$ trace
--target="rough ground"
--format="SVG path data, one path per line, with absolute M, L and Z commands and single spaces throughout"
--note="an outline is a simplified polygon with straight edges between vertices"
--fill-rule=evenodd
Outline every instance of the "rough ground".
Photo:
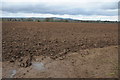
M 3 72 L 3 77 L 24 77 L 22 78 L 29 77 L 104 77 L 117 77 L 117 49 L 118 41 L 118 25 L 109 23 L 110 24 L 100 23 L 74 23 L 52 22 L 3 22 L 2 25 L 2 50 Z
M 99 48 L 91 49 L 87 49 L 82 51 L 76 52 L 78 53 L 73 53 L 66 55 L 67 56 L 63 59 L 59 58 L 57 60 L 53 60 L 48 57 L 43 60 L 42 61 L 40 56 L 36 56 L 35 59 L 37 59 L 31 62 L 36 63 L 38 63 L 38 65 L 32 65 L 32 66 L 26 68 L 22 68 L 17 66 L 17 62 L 16 64 L 7 62 L 3 63 L 3 68 L 4 74 L 3 72 L 3 77 L 11 77 L 12 73 L 16 70 L 16 75 L 15 73 L 12 77 L 17 78 L 41 78 L 45 77 L 50 78 L 116 78 L 118 74 L 118 67 L 117 63 L 118 59 L 118 47 L 116 46 L 109 46 L 111 47 Z M 44 65 L 39 65 L 39 64 L 43 63 L 42 64 Z M 80 53 L 82 52 L 83 54 Z
M 2 62 L 0 62 L 0 79 L 2 79 Z

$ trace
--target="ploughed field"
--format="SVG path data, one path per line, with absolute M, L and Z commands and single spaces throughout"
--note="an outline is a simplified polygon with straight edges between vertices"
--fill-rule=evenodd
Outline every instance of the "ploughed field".
M 101 48 L 109 46 L 116 46 L 118 43 L 118 28 L 117 24 L 105 23 L 73 23 L 55 22 L 3 22 L 2 25 L 2 56 L 3 61 L 8 61 L 13 62 L 17 61 L 21 63 L 19 65 L 23 67 L 27 67 L 31 65 L 31 61 L 35 58 L 32 57 L 37 56 L 43 56 L 43 58 L 49 57 L 54 60 L 60 57 L 64 56 L 73 52 L 77 52 L 81 50 L 96 48 Z M 24 61 L 26 58 L 26 62 L 25 63 L 21 62 Z

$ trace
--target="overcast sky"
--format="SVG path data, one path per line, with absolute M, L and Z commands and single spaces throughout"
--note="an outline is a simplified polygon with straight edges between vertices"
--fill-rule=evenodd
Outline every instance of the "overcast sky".
M 104 20 L 117 21 L 118 19 L 118 1 L 120 0 L 2 0 L 2 9 L 0 9 L 0 12 L 2 12 L 2 16 L 0 16 L 1 17 L 56 17 L 69 18 L 83 20 Z

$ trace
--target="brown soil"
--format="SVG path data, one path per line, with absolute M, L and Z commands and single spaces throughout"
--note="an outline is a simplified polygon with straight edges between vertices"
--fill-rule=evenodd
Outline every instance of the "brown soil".
M 33 77 L 69 77 L 117 77 L 117 76 L 116 68 L 114 69 L 116 70 L 112 69 L 117 66 L 117 49 L 118 41 L 118 28 L 117 24 L 113 24 L 93 23 L 66 23 L 60 22 L 62 23 L 56 22 L 3 22 L 2 33 L 3 38 L 2 43 L 2 49 L 3 71 L 3 77 Z M 36 68 L 41 66 L 41 70 L 35 70 L 34 67 Z M 6 71 L 10 71 L 12 73 L 7 73 Z M 12 74 L 12 76 L 9 76 L 9 74 Z M 31 73 L 35 72 L 35 74 Z M 7 67 L 5 66 L 10 65 Z M 38 62 L 40 63 L 35 63 Z
M 41 60 L 41 56 L 35 56 L 35 60 L 32 61 L 33 65 L 29 67 L 26 68 L 20 67 L 17 66 L 17 61 L 16 63 L 4 62 L 3 65 L 3 77 L 7 78 L 11 77 L 13 69 L 14 70 L 16 70 L 16 72 L 13 76 L 13 78 L 117 78 L 118 76 L 118 58 L 118 53 L 117 51 L 118 47 L 116 46 L 110 46 L 112 47 L 99 48 L 82 50 L 83 55 L 82 53 L 81 55 L 81 51 L 74 53 L 67 54 L 62 60 L 62 58 L 58 58 L 55 60 L 53 60 L 48 57 L 43 60 Z M 34 65 L 34 63 L 38 63 L 38 66 Z M 41 62 L 43 65 L 44 66 L 40 66 Z

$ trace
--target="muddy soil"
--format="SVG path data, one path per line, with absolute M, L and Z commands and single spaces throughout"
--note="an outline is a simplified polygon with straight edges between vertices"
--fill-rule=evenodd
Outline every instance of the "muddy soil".
M 111 58 L 107 60 L 108 62 L 104 64 L 106 66 L 100 68 L 101 71 L 103 68 L 103 72 L 97 71 L 93 65 L 99 66 L 100 59 L 104 57 L 105 59 L 106 60 L 110 53 L 111 57 L 115 57 L 117 53 L 116 49 L 118 48 L 115 48 L 115 50 L 113 46 L 117 46 L 118 44 L 118 33 L 118 28 L 117 24 L 113 24 L 95 23 L 74 23 L 54 22 L 3 22 L 2 25 L 2 60 L 4 65 L 3 66 L 4 71 L 3 72 L 3 77 L 55 77 L 116 77 L 117 72 L 111 72 L 108 70 L 103 74 L 104 70 L 106 70 L 107 64 L 111 66 L 108 68 L 112 69 L 113 66 L 109 62 L 112 59 L 116 61 L 117 58 Z M 112 48 L 115 52 L 109 52 L 109 51 L 107 47 L 113 47 L 113 48 Z M 95 50 L 98 49 L 95 53 L 89 52 L 89 50 Z M 98 57 L 97 58 L 95 57 L 99 55 L 103 55 L 102 57 Z M 102 48 L 104 52 L 99 52 Z M 84 55 L 89 55 L 88 57 L 84 57 Z M 76 57 L 74 57 L 73 53 L 75 53 Z M 108 76 L 109 72 L 112 76 Z M 90 55 L 93 56 L 88 59 Z M 5 66 L 10 65 L 9 68 Z M 10 71 L 7 74 L 6 71 Z M 101 66 L 103 63 L 100 63 Z M 84 50 L 88 50 L 87 52 Z M 67 56 L 71 55 L 71 57 Z M 35 74 L 31 73 L 35 72 Z M 51 74 L 49 73 L 54 72 Z M 90 69 L 90 71 L 87 70 Z M 94 61 L 95 58 L 95 63 Z M 40 70 L 37 69 L 39 68 Z M 42 69 L 42 74 L 41 72 Z
M 43 57 L 39 56 L 35 56 L 35 60 L 32 61 L 32 65 L 31 66 L 26 68 L 20 67 L 17 66 L 17 61 L 16 63 L 4 62 L 3 63 L 3 77 L 12 78 L 117 78 L 118 76 L 118 53 L 117 51 L 118 47 L 116 46 L 111 46 L 109 47 L 101 48 L 89 49 L 83 50 L 78 52 L 72 53 L 66 55 L 65 58 L 58 58 L 55 60 L 54 60 L 49 57 L 47 57 L 43 60 L 40 59 Z M 80 53 L 82 52 L 83 54 Z

